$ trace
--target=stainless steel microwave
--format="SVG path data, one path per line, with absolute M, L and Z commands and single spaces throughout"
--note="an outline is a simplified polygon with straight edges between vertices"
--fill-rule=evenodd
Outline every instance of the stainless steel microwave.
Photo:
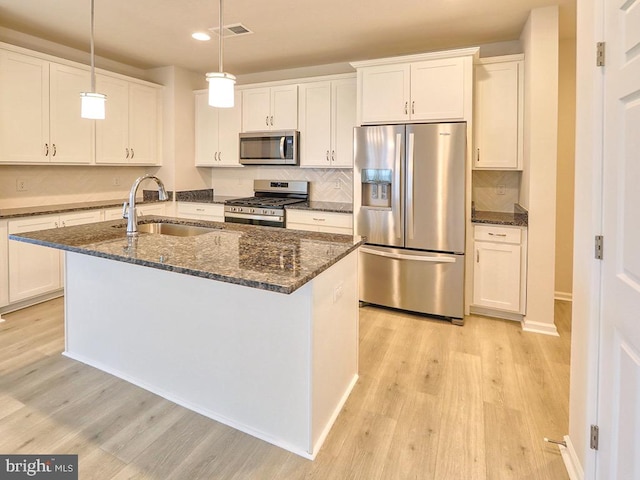
M 240 163 L 244 165 L 297 165 L 299 157 L 298 153 L 299 137 L 299 132 L 295 130 L 290 130 L 286 131 L 261 132 L 251 133 L 241 133 L 239 136 L 239 149 Z

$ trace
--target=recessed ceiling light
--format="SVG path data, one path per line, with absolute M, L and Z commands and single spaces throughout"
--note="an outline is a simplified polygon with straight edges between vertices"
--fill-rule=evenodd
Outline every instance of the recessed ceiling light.
M 200 32 L 196 32 L 192 34 L 192 38 L 193 38 L 200 41 L 207 41 L 211 39 L 210 35 L 206 34 L 208 33 Z

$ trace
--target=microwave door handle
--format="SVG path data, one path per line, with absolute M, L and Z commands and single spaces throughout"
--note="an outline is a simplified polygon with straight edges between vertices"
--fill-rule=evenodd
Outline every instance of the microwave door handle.
M 280 157 L 281 159 L 285 159 L 285 136 L 282 136 L 280 139 Z

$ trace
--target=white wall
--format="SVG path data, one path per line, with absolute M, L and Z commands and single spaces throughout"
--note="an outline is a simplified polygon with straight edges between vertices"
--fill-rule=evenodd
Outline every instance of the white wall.
M 553 334 L 557 334 L 554 321 L 555 238 L 558 95 L 558 25 L 559 13 L 557 5 L 532 10 L 521 35 L 525 57 L 525 108 L 524 165 L 520 203 L 529 211 L 527 312 L 523 324 L 524 329 Z
M 556 254 L 555 277 L 555 284 L 556 298 L 570 300 L 572 290 L 573 260 L 574 177 L 575 147 L 575 80 L 576 54 L 575 39 L 568 39 L 560 41 L 559 60 L 559 101 L 558 124 L 558 154 L 556 200 L 557 204 L 556 219 L 556 235 L 555 248 Z

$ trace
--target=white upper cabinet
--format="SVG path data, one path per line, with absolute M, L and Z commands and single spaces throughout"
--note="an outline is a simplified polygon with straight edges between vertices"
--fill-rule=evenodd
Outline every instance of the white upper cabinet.
M 474 141 L 474 169 L 522 170 L 523 160 L 523 63 L 521 54 L 508 56 L 482 59 L 475 69 Z
M 299 108 L 300 134 L 300 166 L 305 167 L 337 168 L 342 167 L 349 168 L 353 166 L 353 129 L 356 124 L 356 82 L 354 78 L 300 84 L 300 103 Z
M 478 48 L 468 49 L 351 63 L 357 68 L 359 85 L 358 102 L 359 124 L 396 123 L 432 121 L 453 121 L 470 120 L 471 111 L 473 58 L 477 55 Z
M 0 50 L 0 162 L 11 163 L 91 163 L 93 159 L 93 121 L 80 118 L 80 93 L 90 88 L 90 76 L 87 70 L 57 64 L 41 59 L 6 50 Z
M 158 142 L 160 137 L 159 130 L 159 101 L 161 93 L 161 88 L 128 81 L 123 79 L 100 74 L 96 77 L 97 90 L 107 96 L 105 120 L 96 121 L 96 163 L 105 164 L 136 164 L 155 165 L 160 164 Z
M 242 131 L 247 132 L 277 130 L 294 130 L 298 128 L 298 84 L 242 89 Z
M 195 93 L 195 166 L 210 166 L 239 167 L 239 135 L 241 127 L 242 97 L 240 92 L 235 92 L 234 108 L 215 108 L 208 105 L 208 91 L 203 91 Z

